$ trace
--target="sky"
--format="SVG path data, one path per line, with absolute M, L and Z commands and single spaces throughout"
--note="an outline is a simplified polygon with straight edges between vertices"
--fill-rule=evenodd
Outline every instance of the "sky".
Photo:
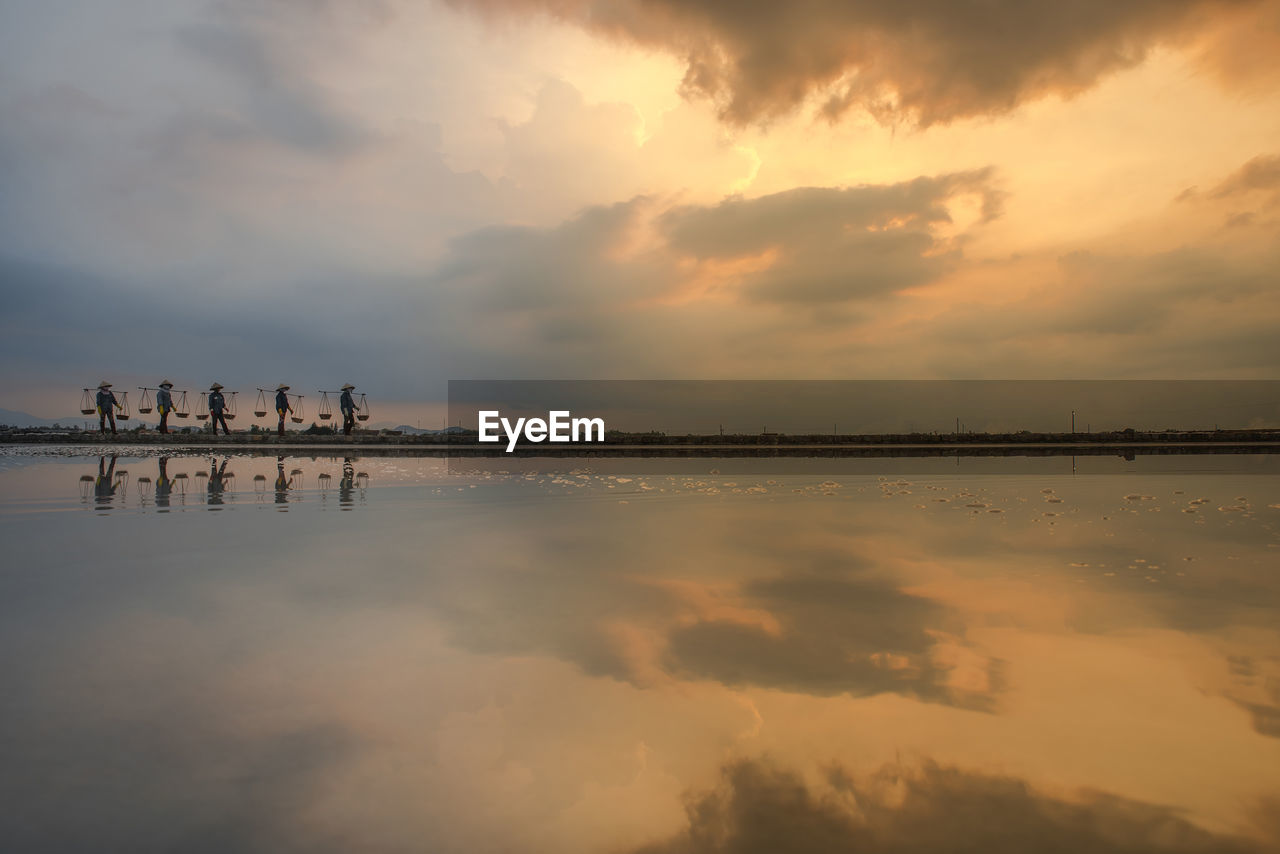
M 450 379 L 1278 379 L 1280 368 L 1280 0 L 1087 0 L 1069 5 L 1006 0 L 810 0 L 786 4 L 716 0 L 453 0 L 449 2 L 289 0 L 0 0 L 0 370 L 5 408 L 53 418 L 76 411 L 80 389 L 107 378 L 123 390 L 169 378 L 182 388 L 292 385 L 305 393 L 350 382 L 369 394 L 376 420 L 436 420 Z

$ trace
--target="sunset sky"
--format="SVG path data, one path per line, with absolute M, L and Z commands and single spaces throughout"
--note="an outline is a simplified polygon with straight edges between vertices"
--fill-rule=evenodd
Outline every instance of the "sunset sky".
M 1275 0 L 1094 0 L 1065 4 L 1002 0 L 735 2 L 724 0 L 478 0 L 474 2 L 175 0 L 0 0 L 0 251 L 2 407 L 51 418 L 75 412 L 80 388 L 107 377 L 124 389 L 169 378 L 187 389 L 290 383 L 304 391 L 353 382 L 376 403 L 376 419 L 434 418 L 449 378 L 1278 378 L 1280 360 L 1280 3 Z

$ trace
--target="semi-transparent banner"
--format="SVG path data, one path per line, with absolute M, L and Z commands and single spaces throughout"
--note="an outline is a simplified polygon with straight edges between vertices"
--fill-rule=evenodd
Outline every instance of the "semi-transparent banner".
M 717 457 L 739 461 L 734 466 L 777 471 L 777 459 L 808 460 L 808 467 L 840 468 L 842 460 L 1008 457 L 1034 458 L 1108 456 L 1132 460 L 1138 456 L 1271 454 L 1280 435 L 1280 380 L 1061 381 L 597 381 L 457 380 L 449 382 L 449 443 L 468 467 L 529 466 L 516 460 L 538 460 L 539 470 L 569 469 L 588 459 L 617 468 L 617 461 L 644 459 L 676 462 Z

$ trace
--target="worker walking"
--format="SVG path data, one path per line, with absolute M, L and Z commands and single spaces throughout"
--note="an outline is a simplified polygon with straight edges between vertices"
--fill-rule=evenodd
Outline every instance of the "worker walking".
M 344 435 L 350 435 L 354 426 L 356 407 L 351 392 L 356 387 L 352 384 L 348 383 L 342 386 L 342 392 L 339 403 L 341 412 L 343 416 L 343 431 Z
M 216 382 L 211 385 L 208 397 L 208 408 L 214 435 L 217 434 L 218 423 L 221 422 L 225 435 L 230 435 L 230 430 L 227 424 L 225 416 L 226 402 L 221 390 L 223 386 Z
M 113 436 L 117 434 L 117 429 L 115 415 L 115 409 L 124 409 L 111 391 L 112 383 L 103 380 L 99 385 L 96 398 L 96 405 L 100 420 L 100 431 L 105 434 L 109 420 L 110 426 L 110 431 Z
M 278 435 L 282 438 L 285 434 L 285 422 L 287 414 L 292 413 L 293 410 L 289 402 L 287 393 L 291 386 L 284 384 L 279 384 L 276 390 L 275 408 L 279 417 L 278 430 Z
M 173 410 L 172 400 L 170 391 L 174 384 L 166 379 L 160 383 L 156 396 L 156 408 L 160 417 L 158 432 L 164 434 L 168 433 L 167 421 L 169 413 Z

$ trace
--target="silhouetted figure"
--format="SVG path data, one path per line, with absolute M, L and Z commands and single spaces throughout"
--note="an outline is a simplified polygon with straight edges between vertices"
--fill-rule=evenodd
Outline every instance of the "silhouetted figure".
M 350 435 L 355 423 L 355 412 L 356 408 L 354 402 L 351 392 L 355 387 L 352 384 L 348 383 L 342 386 L 342 392 L 339 403 L 340 408 L 343 418 L 343 431 L 344 435 Z
M 208 497 L 207 504 L 212 505 L 222 505 L 225 486 L 226 468 L 230 459 L 225 457 L 220 467 L 217 464 L 216 458 L 211 458 L 211 466 L 207 488 Z
M 158 427 L 158 432 L 164 434 L 168 433 L 167 419 L 169 414 L 173 408 L 171 395 L 170 391 L 173 387 L 173 383 L 167 380 L 161 382 L 155 398 L 157 411 L 160 417 L 160 421 Z
M 155 503 L 158 508 L 168 508 L 170 504 L 170 497 L 172 489 L 172 482 L 167 473 L 168 457 L 159 457 L 158 462 L 159 471 L 155 484 Z M 159 399 L 159 395 L 157 395 L 157 406 Z
M 97 477 L 95 481 L 95 500 L 100 505 L 110 505 L 116 493 L 115 475 L 116 455 L 111 455 L 109 466 L 104 457 L 100 457 Z
M 350 507 L 353 503 L 353 495 L 355 474 L 352 459 L 349 457 L 344 458 L 342 477 L 339 483 L 339 501 L 341 506 Z
M 123 408 L 114 395 L 110 390 L 112 384 L 104 380 L 99 385 L 96 398 L 97 411 L 100 417 L 100 432 L 105 434 L 107 430 L 107 423 L 110 422 L 110 431 L 112 435 L 117 435 L 117 428 L 114 409 Z
M 287 478 L 285 473 L 284 462 L 285 458 L 282 456 L 277 458 L 277 477 L 275 483 L 275 504 L 285 504 L 288 500 L 287 494 L 292 485 L 292 478 Z
M 217 435 L 217 429 L 220 421 L 226 436 L 231 433 L 225 418 L 226 401 L 221 391 L 223 386 L 216 382 L 211 385 L 208 397 L 208 408 L 214 435 Z
M 285 434 L 285 424 L 286 416 L 293 411 L 286 392 L 291 388 L 285 384 L 281 384 L 276 388 L 275 408 L 279 417 L 278 430 L 278 436 L 283 437 Z

